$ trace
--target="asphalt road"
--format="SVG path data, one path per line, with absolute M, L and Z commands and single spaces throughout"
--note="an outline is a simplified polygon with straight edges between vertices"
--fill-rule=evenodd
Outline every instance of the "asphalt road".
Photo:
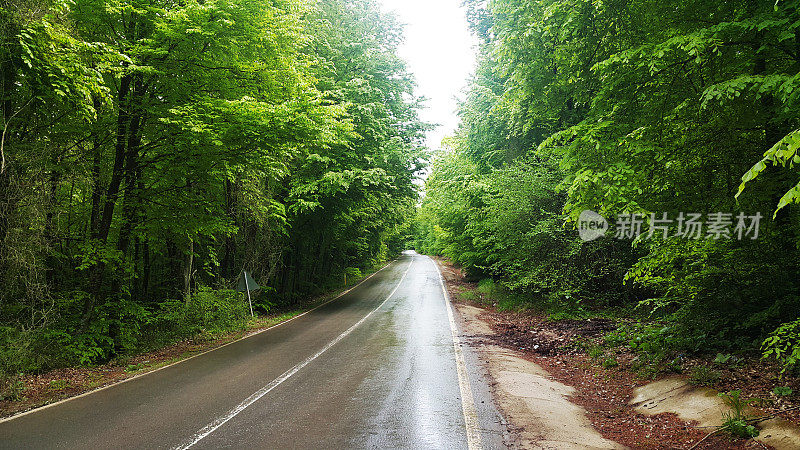
M 237 342 L 136 379 L 0 422 L 0 448 L 327 448 L 472 448 L 502 448 L 501 418 L 492 405 L 487 382 L 469 348 L 462 345 L 434 262 L 428 257 L 408 252 L 343 296 L 296 319 Z

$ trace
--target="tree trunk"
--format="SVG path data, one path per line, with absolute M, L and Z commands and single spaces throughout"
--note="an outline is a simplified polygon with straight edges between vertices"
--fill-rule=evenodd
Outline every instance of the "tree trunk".
M 144 300 L 150 301 L 150 289 L 149 291 L 151 268 L 151 264 L 149 240 L 146 236 L 143 240 L 143 246 L 142 253 L 143 263 L 141 285 L 140 295 L 142 296 Z
M 114 163 L 110 182 L 107 189 L 100 217 L 97 238 L 104 242 L 107 240 L 110 230 L 115 207 L 117 202 L 120 191 L 120 187 L 124 177 L 125 162 L 127 158 L 128 127 L 131 123 L 129 99 L 128 98 L 130 92 L 132 77 L 129 75 L 124 75 L 121 80 L 118 98 L 118 112 Z
M 129 96 L 132 78 L 129 74 L 121 77 L 117 106 L 118 110 L 114 164 L 110 183 L 106 191 L 105 199 L 97 221 L 96 231 L 93 237 L 99 241 L 95 245 L 104 245 L 107 241 L 118 196 L 124 173 L 124 164 L 126 157 L 128 126 L 130 122 L 129 105 Z M 92 317 L 95 303 L 100 296 L 104 278 L 105 264 L 98 262 L 92 267 L 90 275 L 90 295 L 86 296 L 84 303 L 80 328 L 83 333 L 87 330 Z

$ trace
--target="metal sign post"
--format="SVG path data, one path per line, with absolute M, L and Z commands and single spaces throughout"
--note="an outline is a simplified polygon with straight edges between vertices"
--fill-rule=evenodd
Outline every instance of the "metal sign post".
M 254 281 L 244 269 L 238 281 L 237 288 L 238 291 L 247 293 L 248 301 L 250 309 L 251 314 L 254 318 L 254 314 L 251 297 L 250 290 L 259 290 L 260 286 Z
M 254 317 L 254 313 L 253 310 L 251 297 L 248 280 L 247 279 L 247 275 L 246 270 L 244 273 L 245 285 L 247 293 L 248 299 L 251 315 L 251 317 Z

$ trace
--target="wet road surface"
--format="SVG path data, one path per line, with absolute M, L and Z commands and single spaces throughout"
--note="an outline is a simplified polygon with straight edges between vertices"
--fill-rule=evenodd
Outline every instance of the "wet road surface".
M 472 351 L 462 344 L 435 264 L 429 257 L 408 252 L 343 296 L 296 319 L 240 341 L 133 380 L 0 422 L 0 448 L 426 448 L 478 449 L 503 447 L 503 426 L 491 400 L 487 382 Z

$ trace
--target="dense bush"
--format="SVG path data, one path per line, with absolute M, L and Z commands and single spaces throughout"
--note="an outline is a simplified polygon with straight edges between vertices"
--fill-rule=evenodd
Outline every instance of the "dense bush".
M 74 319 L 67 314 L 40 328 L 29 329 L 7 326 L 0 328 L 0 373 L 37 372 L 56 367 L 75 365 L 88 365 L 174 342 L 181 339 L 216 335 L 245 328 L 250 315 L 248 305 L 242 293 L 230 290 L 213 290 L 203 286 L 188 300 L 171 300 L 160 303 L 148 310 L 133 302 L 122 302 L 123 308 L 119 308 L 120 303 L 109 304 L 100 309 L 101 313 L 86 329 L 75 334 L 69 327 Z M 68 305 L 60 305 L 59 311 L 67 311 L 71 309 Z M 71 303 L 78 302 L 72 298 Z
M 800 365 L 800 319 L 780 325 L 762 344 L 765 357 L 775 359 L 781 363 L 783 368 L 782 373 L 795 373 Z
M 248 302 L 243 293 L 231 290 L 214 290 L 202 286 L 188 301 L 180 300 L 172 300 L 160 303 L 157 310 L 145 326 L 145 332 L 151 339 L 155 337 L 184 338 L 204 334 L 212 335 L 222 332 L 244 328 L 250 316 Z

